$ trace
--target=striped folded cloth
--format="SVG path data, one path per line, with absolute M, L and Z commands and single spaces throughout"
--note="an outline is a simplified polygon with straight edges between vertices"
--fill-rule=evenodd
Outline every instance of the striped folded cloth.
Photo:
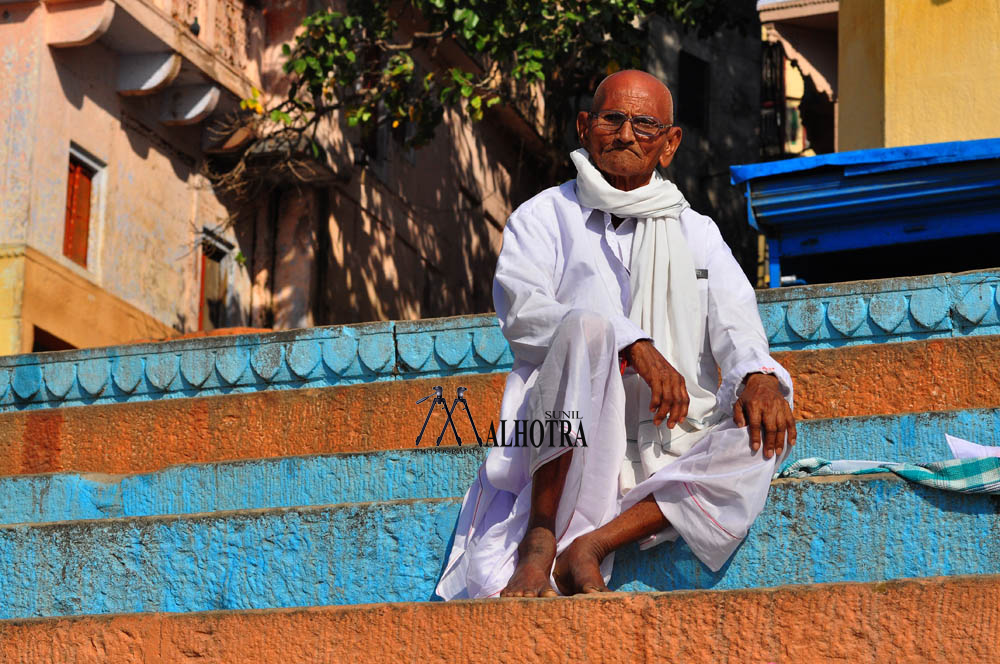
M 798 478 L 837 475 L 856 475 L 891 472 L 904 479 L 922 485 L 944 490 L 967 493 L 1000 493 L 1000 457 L 990 456 L 974 458 L 961 458 L 935 462 L 918 464 L 863 460 L 842 460 L 832 461 L 815 457 L 786 462 L 776 474 L 775 478 Z

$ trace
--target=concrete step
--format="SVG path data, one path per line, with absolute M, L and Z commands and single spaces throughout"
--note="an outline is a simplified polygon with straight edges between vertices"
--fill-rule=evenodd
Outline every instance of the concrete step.
M 322 387 L 426 377 L 443 377 L 473 373 L 508 372 L 513 358 L 492 314 L 405 322 L 388 322 L 317 328 L 267 334 L 199 338 L 157 343 L 18 356 L 0 357 L 0 411 L 146 401 L 264 391 Z M 983 271 L 759 291 L 761 316 L 773 351 L 802 350 L 1000 333 L 1000 270 Z
M 459 498 L 228 512 L 196 515 L 0 526 L 0 618 L 52 617 L 78 614 L 199 611 L 430 600 L 459 508 Z M 993 536 L 1000 523 L 993 496 L 934 491 L 883 475 L 820 480 L 781 480 L 775 484 L 769 502 L 744 544 L 721 572 L 713 573 L 696 561 L 684 543 L 666 544 L 644 553 L 627 547 L 617 557 L 612 587 L 619 590 L 727 589 L 845 581 L 872 582 L 897 578 L 994 573 L 1000 564 L 1000 540 Z
M 451 400 L 458 385 L 468 386 L 467 399 L 481 437 L 485 438 L 491 420 L 498 416 L 505 374 L 493 373 L 444 378 L 376 382 L 318 389 L 277 390 L 219 396 L 0 413 L 0 475 L 52 472 L 67 470 L 109 473 L 149 472 L 180 463 L 411 448 L 427 414 L 428 402 L 414 403 L 440 383 Z M 1000 356 L 999 335 L 859 346 L 778 354 L 796 380 L 796 413 L 802 419 L 1000 407 L 1000 363 L 983 360 Z M 432 419 L 423 444 L 433 444 L 445 421 L 439 410 Z M 467 444 L 476 440 L 467 419 L 456 419 L 459 434 Z M 442 444 L 455 443 L 449 430 Z
M 1000 575 L 865 583 L 814 584 L 766 589 L 627 594 L 529 600 L 515 599 L 175 614 L 165 613 L 97 616 L 34 620 L 0 621 L 0 661 L 22 664 L 47 664 L 54 661 L 168 664 L 197 659 L 221 664 L 347 662 L 394 664 L 401 662 L 478 662 L 597 661 L 626 664 L 649 661 L 675 661 L 690 664 L 717 664 L 721 662 L 849 662 L 853 664 L 995 662 L 995 646 L 1000 640 Z
M 232 461 L 176 466 L 152 473 L 121 476 L 67 473 L 0 477 L 0 522 L 6 524 L 182 514 L 343 503 L 453 497 L 465 494 L 488 450 L 474 445 Z M 948 433 L 989 445 L 1000 445 L 1000 409 L 989 409 L 805 421 L 799 424 L 799 441 L 792 458 L 815 456 L 830 458 L 881 459 L 916 463 L 950 458 L 943 434 Z

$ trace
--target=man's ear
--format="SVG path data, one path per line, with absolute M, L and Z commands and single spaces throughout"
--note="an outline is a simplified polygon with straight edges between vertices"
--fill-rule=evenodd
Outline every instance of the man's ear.
M 669 166 L 682 140 L 682 131 L 680 127 L 674 126 L 667 130 L 667 139 L 663 149 L 659 157 L 658 162 L 659 166 L 665 168 Z
M 582 111 L 577 114 L 576 126 L 580 143 L 582 147 L 586 148 L 589 129 L 589 113 L 585 111 Z

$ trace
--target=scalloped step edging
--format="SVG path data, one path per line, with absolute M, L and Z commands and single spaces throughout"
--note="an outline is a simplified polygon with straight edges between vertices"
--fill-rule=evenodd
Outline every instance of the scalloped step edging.
M 114 347 L 0 357 L 0 411 L 167 399 L 285 389 L 334 386 L 377 381 L 509 371 L 514 359 L 493 315 L 478 315 L 413 321 L 400 321 L 323 327 L 255 335 L 211 337 Z M 800 350 L 1000 333 L 1000 270 L 985 271 L 757 291 L 761 317 L 773 351 Z

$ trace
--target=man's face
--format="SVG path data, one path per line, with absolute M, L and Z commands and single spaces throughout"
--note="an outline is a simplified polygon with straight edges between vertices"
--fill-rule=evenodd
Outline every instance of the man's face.
M 577 127 L 582 146 L 587 150 L 596 166 L 615 187 L 629 189 L 646 184 L 656 166 L 668 167 L 681 140 L 681 130 L 677 127 L 658 129 L 655 136 L 644 136 L 637 133 L 630 122 L 625 121 L 617 131 L 610 129 L 592 114 L 604 111 L 620 111 L 631 118 L 647 116 L 664 125 L 672 123 L 672 103 L 666 88 L 654 78 L 641 72 L 622 72 L 603 82 L 595 95 L 595 105 L 590 114 L 583 112 L 578 115 Z

